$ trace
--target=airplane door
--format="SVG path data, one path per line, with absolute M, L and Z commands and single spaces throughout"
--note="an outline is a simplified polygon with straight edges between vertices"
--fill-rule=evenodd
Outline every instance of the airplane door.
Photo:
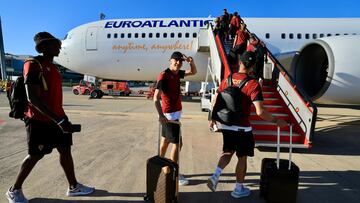
M 96 51 L 97 49 L 97 33 L 98 27 L 90 27 L 87 29 L 86 40 L 86 50 L 89 51 Z

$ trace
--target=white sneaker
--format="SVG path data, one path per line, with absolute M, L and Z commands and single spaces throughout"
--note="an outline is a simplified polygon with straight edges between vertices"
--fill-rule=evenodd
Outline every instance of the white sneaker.
M 70 197 L 74 196 L 78 196 L 87 195 L 93 193 L 95 189 L 94 187 L 89 187 L 84 185 L 80 183 L 78 183 L 75 188 L 72 189 L 68 188 L 67 191 L 66 195 Z
M 11 186 L 8 191 L 5 194 L 6 198 L 8 199 L 9 203 L 28 203 L 28 201 L 24 195 L 21 189 L 16 189 L 18 190 L 9 191 L 11 190 Z
M 239 198 L 249 196 L 251 192 L 250 189 L 244 186 L 240 188 L 236 187 L 235 188 L 231 193 L 231 196 L 235 198 Z
M 217 191 L 216 190 L 216 189 L 219 179 L 218 179 L 213 176 L 212 175 L 209 179 L 208 177 L 207 184 L 208 188 L 213 192 Z
M 189 183 L 189 182 L 183 175 L 179 174 L 179 185 L 182 186 L 190 184 Z

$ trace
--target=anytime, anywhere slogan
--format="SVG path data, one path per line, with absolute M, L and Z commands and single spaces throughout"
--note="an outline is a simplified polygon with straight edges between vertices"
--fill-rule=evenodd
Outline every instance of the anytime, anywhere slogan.
M 156 43 L 149 46 L 148 46 L 145 44 L 136 44 L 132 42 L 128 42 L 127 44 L 114 44 L 112 47 L 113 52 L 121 52 L 125 54 L 126 53 L 129 51 L 142 51 L 140 50 L 147 51 L 154 51 L 159 50 L 163 53 L 167 51 L 168 50 L 192 50 L 193 42 L 194 41 L 192 41 L 188 43 L 180 43 L 180 41 L 179 40 L 174 43 L 168 44 L 158 44 Z

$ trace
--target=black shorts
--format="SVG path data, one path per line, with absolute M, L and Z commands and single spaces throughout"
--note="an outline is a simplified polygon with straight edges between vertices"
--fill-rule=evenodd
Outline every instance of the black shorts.
M 52 152 L 53 148 L 60 147 L 67 147 L 73 145 L 72 138 L 72 133 L 63 133 L 59 126 L 52 122 L 45 122 L 29 119 L 31 120 L 26 121 L 27 142 L 28 144 L 28 154 L 33 155 L 43 155 L 48 154 Z
M 254 155 L 254 148 L 255 146 L 254 137 L 251 131 L 248 132 L 240 131 L 222 130 L 223 138 L 223 152 L 230 152 L 235 151 L 237 156 L 237 157 L 248 156 L 253 157 Z
M 172 123 L 164 123 L 166 124 L 162 124 L 162 136 L 167 139 L 170 143 L 178 144 L 179 142 L 180 129 L 180 125 Z

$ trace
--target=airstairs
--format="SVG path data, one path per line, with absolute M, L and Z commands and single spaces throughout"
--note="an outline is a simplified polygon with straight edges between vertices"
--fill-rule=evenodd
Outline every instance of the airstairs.
M 272 63 L 271 77 L 263 82 L 263 86 L 264 107 L 274 116 L 285 120 L 293 126 L 293 133 L 292 140 L 294 148 L 308 148 L 312 146 L 313 137 L 317 113 L 317 108 L 303 91 L 293 84 L 291 78 L 287 72 L 279 62 L 268 49 L 268 63 Z M 211 26 L 200 31 L 198 51 L 209 51 L 208 67 L 206 82 L 213 82 L 216 90 L 222 79 L 227 77 L 231 72 L 227 57 L 233 42 L 223 43 L 218 36 L 214 36 Z M 253 133 L 256 141 L 256 146 L 275 147 L 277 140 L 277 126 L 273 123 L 262 120 L 256 113 L 253 105 L 252 107 L 250 121 L 253 129 Z M 281 147 L 289 147 L 290 135 L 290 126 L 281 128 L 281 135 L 280 139 Z

